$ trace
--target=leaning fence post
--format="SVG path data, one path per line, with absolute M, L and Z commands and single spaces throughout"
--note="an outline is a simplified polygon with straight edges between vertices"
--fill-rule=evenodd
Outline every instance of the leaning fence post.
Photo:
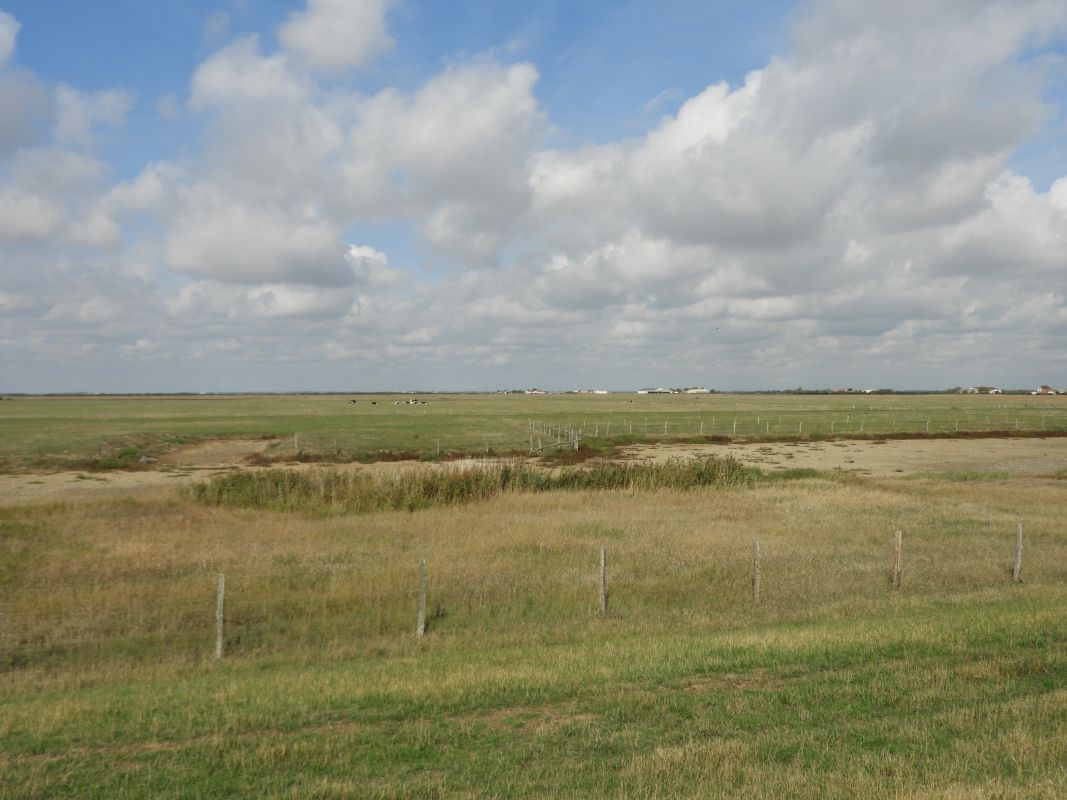
M 427 582 L 427 572 L 425 560 L 419 560 L 419 590 L 417 620 L 416 637 L 422 637 L 425 632 L 426 606 Z
M 224 617 L 225 595 L 225 575 L 221 573 L 218 576 L 217 600 L 216 611 L 216 636 L 214 658 L 219 659 L 223 658 L 224 644 Z
M 898 530 L 895 534 L 894 543 L 894 555 L 892 577 L 892 586 L 893 590 L 899 590 L 901 586 L 901 561 L 902 539 L 902 531 Z
M 1022 554 L 1023 542 L 1023 523 L 1016 523 L 1016 535 L 1015 558 L 1013 568 L 1013 579 L 1016 583 L 1021 581 Z
M 753 540 L 753 572 L 752 581 L 753 603 L 759 603 L 761 584 L 761 555 L 760 540 L 757 538 Z
M 607 611 L 607 593 L 606 570 L 606 550 L 604 546 L 600 547 L 599 576 L 600 610 L 602 615 L 606 615 Z

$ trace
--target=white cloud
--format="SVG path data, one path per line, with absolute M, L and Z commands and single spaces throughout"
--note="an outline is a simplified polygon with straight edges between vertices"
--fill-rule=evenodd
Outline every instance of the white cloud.
M 385 253 L 368 246 L 350 245 L 347 250 L 346 259 L 351 268 L 357 282 L 372 286 L 387 286 L 395 284 L 401 277 L 398 271 L 388 266 L 388 258 Z
M 97 123 L 106 123 L 116 126 L 123 124 L 133 102 L 132 96 L 126 91 L 116 89 L 87 93 L 62 84 L 57 90 L 57 113 L 56 138 L 60 143 L 86 145 L 91 144 L 93 128 Z
M 196 186 L 188 193 L 181 211 L 171 220 L 164 254 L 167 264 L 178 273 L 226 282 L 251 284 L 282 282 L 315 285 L 342 285 L 353 281 L 352 272 L 345 259 L 338 231 L 329 221 L 320 217 L 314 210 L 253 204 L 227 195 L 210 186 Z
M 15 17 L 7 12 L 0 10 L 0 68 L 4 67 L 10 59 L 14 52 L 17 38 L 21 25 Z
M 136 212 L 159 215 L 163 220 L 178 210 L 181 202 L 182 190 L 181 186 L 182 176 L 181 171 L 172 165 L 158 162 L 147 165 L 135 179 L 120 184 L 112 188 L 108 196 L 109 203 L 118 212 Z
M 104 166 L 102 162 L 77 153 L 57 148 L 23 148 L 5 162 L 0 163 L 6 174 L 0 185 L 0 242 L 58 246 L 66 235 L 71 233 L 70 222 L 83 217 L 96 217 L 95 228 L 99 234 L 104 224 L 98 204 Z M 109 246 L 114 242 L 113 237 L 108 237 Z
M 54 99 L 46 87 L 32 75 L 19 72 L 0 71 L 0 108 L 4 109 L 0 116 L 0 158 L 13 153 L 22 147 L 35 144 L 42 140 L 51 124 L 54 113 Z
M 1020 375 L 1027 363 L 1067 366 L 1061 345 L 1067 330 L 1067 176 L 1044 192 L 1011 169 L 1013 155 L 1051 114 L 1032 52 L 1067 23 L 1062 2 L 975 0 L 879 5 L 817 0 L 795 19 L 792 48 L 732 86 L 715 78 L 643 134 L 587 147 L 544 149 L 553 127 L 538 99 L 535 65 L 460 60 L 411 89 L 358 90 L 334 73 L 360 66 L 388 46 L 384 4 L 313 2 L 281 27 L 277 51 L 253 37 L 239 38 L 208 57 L 191 76 L 188 124 L 203 126 L 202 141 L 176 161 L 149 163 L 136 178 L 106 187 L 107 165 L 59 145 L 82 146 L 98 122 L 122 122 L 119 99 L 44 84 L 23 72 L 0 72 L 0 102 L 12 100 L 0 120 L 0 265 L 0 296 L 39 299 L 19 306 L 21 347 L 55 354 L 95 333 L 98 352 L 239 369 L 318 361 L 333 376 L 354 365 L 411 385 L 568 382 L 582 376 L 602 385 L 704 381 L 735 386 L 859 383 L 936 386 L 966 380 L 969 368 Z M 398 230 L 417 232 L 420 247 L 405 246 L 401 271 L 382 252 Z M 372 20 L 354 37 L 348 11 Z M 33 337 L 25 320 L 49 315 Z M 16 333 L 0 319 L 0 342 Z
M 262 56 L 258 37 L 253 35 L 241 38 L 221 49 L 198 66 L 192 78 L 189 105 L 195 111 L 227 109 L 232 106 L 258 102 L 290 104 L 304 102 L 308 93 L 308 84 L 292 72 L 285 55 Z
M 84 219 L 73 222 L 70 228 L 70 238 L 73 243 L 101 249 L 114 249 L 120 246 L 122 239 L 121 229 L 114 219 L 102 209 L 95 209 Z
M 442 252 L 472 263 L 492 263 L 520 217 L 527 212 L 531 198 L 527 163 L 545 128 L 544 114 L 532 93 L 538 73 L 530 63 L 505 67 L 489 63 L 450 68 L 410 96 L 387 90 L 359 105 L 341 161 L 346 202 L 353 212 L 372 215 L 382 208 L 418 216 L 423 236 Z
M 278 30 L 278 40 L 283 47 L 315 69 L 327 72 L 339 72 L 362 66 L 392 47 L 393 41 L 386 30 L 385 15 L 391 4 L 390 0 L 308 0 L 306 10 L 292 14 Z
M 0 189 L 0 241 L 16 242 L 33 241 L 47 241 L 58 233 L 61 228 L 63 216 L 59 207 L 47 198 L 18 191 Z

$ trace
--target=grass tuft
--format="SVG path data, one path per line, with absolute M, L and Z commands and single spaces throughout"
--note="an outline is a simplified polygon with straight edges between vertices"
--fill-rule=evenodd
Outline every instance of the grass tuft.
M 564 468 L 551 472 L 515 462 L 464 468 L 422 468 L 386 475 L 330 470 L 300 471 L 278 470 L 233 473 L 219 476 L 191 488 L 194 498 L 207 505 L 294 511 L 360 513 L 388 510 L 414 510 L 437 506 L 454 506 L 485 499 L 505 492 L 528 493 L 556 491 L 611 490 L 643 491 L 657 489 L 733 488 L 751 485 L 758 474 L 733 458 L 712 457 L 692 460 L 673 460 L 659 465 L 602 463 L 583 468 Z

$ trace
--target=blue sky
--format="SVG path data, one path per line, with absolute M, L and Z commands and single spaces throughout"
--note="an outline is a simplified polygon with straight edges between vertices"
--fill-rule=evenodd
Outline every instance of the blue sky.
M 617 1 L 227 0 L 173 3 L 0 0 L 0 345 L 1 391 L 465 388 L 704 383 L 718 388 L 859 385 L 917 388 L 960 383 L 1067 384 L 1067 180 L 1067 9 L 1058 0 L 949 0 L 932 7 L 922 3 Z

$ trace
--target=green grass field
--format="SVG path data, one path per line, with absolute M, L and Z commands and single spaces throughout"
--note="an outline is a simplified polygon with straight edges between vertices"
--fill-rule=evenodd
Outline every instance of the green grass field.
M 130 397 L 16 398 L 0 402 L 0 468 L 84 466 L 119 467 L 135 464 L 138 455 L 157 455 L 179 445 L 206 439 L 275 437 L 264 455 L 278 459 L 304 455 L 344 460 L 370 458 L 381 453 L 406 453 L 432 460 L 440 454 L 521 453 L 555 442 L 554 427 L 581 430 L 584 443 L 600 449 L 637 441 L 703 440 L 723 436 L 743 439 L 918 434 L 1067 432 L 1067 397 L 960 395 L 627 395 L 461 395 L 419 396 L 427 405 L 393 405 L 409 395 L 360 396 L 354 406 L 343 396 Z
M 1067 795 L 1067 481 L 1052 475 L 1014 476 L 977 467 L 967 472 L 875 478 L 826 474 L 711 487 L 501 492 L 460 505 L 350 513 L 316 493 L 312 477 L 303 511 L 211 505 L 174 488 L 83 495 L 0 505 L 0 798 L 408 798 L 412 797 L 973 798 L 1060 798 Z M 341 397 L 177 400 L 17 400 L 0 403 L 8 430 L 35 431 L 62 452 L 138 437 L 291 435 L 290 424 L 326 437 L 332 424 L 396 425 L 396 440 L 466 414 L 469 444 L 479 423 L 528 435 L 529 418 L 567 423 L 628 418 L 625 398 L 445 398 L 426 407 L 347 410 Z M 1049 427 L 1062 400 L 1039 398 L 872 398 L 866 411 L 836 398 L 648 398 L 629 417 L 674 420 L 770 416 L 878 414 L 914 419 L 984 419 L 981 409 Z M 225 656 L 214 660 L 217 574 L 226 574 Z M 428 570 L 427 635 L 415 638 L 419 560 Z M 903 531 L 903 586 L 891 589 L 893 537 Z M 1022 581 L 1012 581 L 1016 522 L 1024 525 Z M 607 553 L 608 609 L 599 613 L 599 548 Z M 762 550 L 760 597 L 752 593 L 754 537 Z M 27 451 L 4 437 L 5 458 Z M 244 408 L 244 418 L 208 412 Z

